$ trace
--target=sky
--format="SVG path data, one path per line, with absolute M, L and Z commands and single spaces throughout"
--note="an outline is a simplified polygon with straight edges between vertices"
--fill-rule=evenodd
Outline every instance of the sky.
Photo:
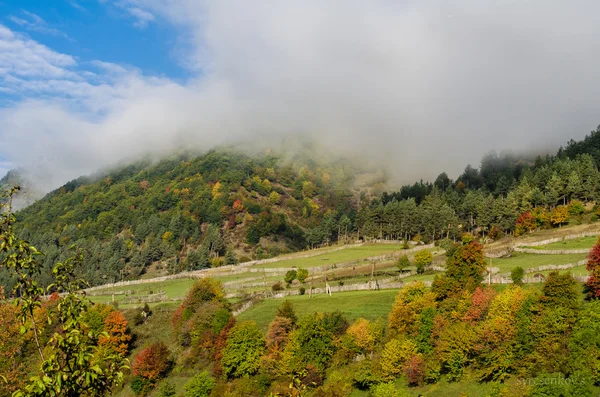
M 344 153 L 360 153 L 381 161 L 400 182 L 434 178 L 443 170 L 456 177 L 468 162 L 477 166 L 482 155 L 491 150 L 546 150 L 582 137 L 600 123 L 600 30 L 597 25 L 600 3 L 589 0 L 558 1 L 536 0 L 371 0 L 253 0 L 0 0 L 0 173 L 17 166 L 25 168 L 47 190 L 108 165 L 148 153 L 159 157 L 184 146 L 205 149 L 222 143 L 309 137 Z

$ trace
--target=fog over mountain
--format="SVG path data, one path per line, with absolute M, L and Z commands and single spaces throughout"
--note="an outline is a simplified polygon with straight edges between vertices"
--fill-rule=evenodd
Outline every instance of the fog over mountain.
M 600 122 L 600 30 L 597 25 L 600 3 L 591 1 L 551 2 L 541 0 L 484 2 L 471 0 L 417 1 L 276 1 L 120 0 L 120 4 L 142 12 L 147 23 L 164 23 L 176 26 L 180 39 L 172 45 L 173 61 L 185 65 L 191 76 L 183 81 L 143 74 L 135 68 L 98 61 L 86 63 L 42 45 L 23 34 L 0 24 L 0 90 L 20 94 L 0 109 L 0 155 L 9 163 L 1 167 L 24 166 L 47 189 L 115 162 L 150 152 L 158 156 L 181 147 L 209 148 L 220 143 L 255 141 L 271 142 L 298 136 L 313 138 L 337 150 L 363 153 L 383 163 L 399 182 L 433 178 L 443 170 L 456 177 L 468 162 L 477 165 L 482 154 L 492 149 L 547 149 L 583 136 Z

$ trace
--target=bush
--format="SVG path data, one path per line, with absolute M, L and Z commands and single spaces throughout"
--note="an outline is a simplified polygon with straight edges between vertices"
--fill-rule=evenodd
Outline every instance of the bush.
M 282 304 L 277 310 L 277 316 L 282 317 L 289 318 L 292 322 L 292 324 L 296 324 L 297 320 L 297 316 L 294 308 L 292 303 L 288 300 L 285 300 Z
M 204 371 L 194 376 L 184 387 L 185 389 L 185 397 L 208 397 L 213 389 L 216 385 L 215 380 L 209 375 L 207 371 Z
M 159 397 L 172 397 L 176 395 L 176 391 L 175 386 L 171 383 L 167 381 L 161 383 L 159 391 Z
M 300 287 L 299 290 L 299 294 L 301 295 L 305 295 L 305 289 L 304 287 Z
M 417 271 L 420 275 L 424 272 L 424 268 L 432 263 L 433 258 L 432 253 L 428 250 L 424 249 L 426 250 L 421 250 L 416 253 L 414 258 L 415 264 L 417 267 Z
M 273 292 L 278 292 L 284 290 L 283 284 L 279 281 L 275 283 L 274 283 L 271 288 Z
M 299 268 L 297 272 L 297 278 L 299 282 L 304 283 L 306 280 L 309 274 L 308 270 L 303 268 Z
M 585 212 L 585 208 L 584 203 L 578 200 L 572 200 L 569 204 L 568 208 L 569 210 L 569 214 L 572 215 L 580 215 L 584 213 Z
M 140 395 L 145 394 L 151 389 L 152 385 L 150 381 L 140 376 L 134 376 L 131 381 L 130 386 L 135 395 Z
M 410 261 L 407 255 L 403 255 L 398 259 L 397 266 L 401 272 L 403 271 L 411 265 Z
M 393 382 L 387 383 L 381 383 L 372 387 L 371 391 L 370 396 L 375 397 L 408 397 L 408 393 L 401 391 L 397 390 Z
M 292 283 L 297 277 L 298 274 L 296 270 L 290 270 L 285 273 L 284 280 L 288 285 Z
M 494 225 L 490 230 L 487 236 L 493 240 L 497 240 L 502 237 L 502 231 L 498 226 Z
M 170 352 L 166 346 L 162 341 L 154 343 L 136 355 L 132 372 L 134 376 L 139 376 L 151 382 L 158 380 L 165 376 L 171 368 L 172 361 Z
M 524 269 L 520 266 L 513 268 L 511 271 L 511 278 L 512 282 L 516 285 L 521 285 L 523 284 L 523 280 L 525 273 Z

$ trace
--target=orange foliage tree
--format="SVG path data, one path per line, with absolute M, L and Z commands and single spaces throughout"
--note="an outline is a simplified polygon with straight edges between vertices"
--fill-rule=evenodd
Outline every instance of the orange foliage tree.
M 128 331 L 128 324 L 123 314 L 119 311 L 112 311 L 106 318 L 104 322 L 104 330 L 107 334 L 100 337 L 99 340 L 99 345 L 104 346 L 110 349 L 114 352 L 122 356 L 126 355 L 129 348 L 129 344 L 131 340 L 131 336 Z

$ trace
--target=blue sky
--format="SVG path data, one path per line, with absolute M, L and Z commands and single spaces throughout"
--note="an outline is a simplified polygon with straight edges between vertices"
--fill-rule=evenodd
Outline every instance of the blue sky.
M 146 19 L 133 15 L 126 6 L 116 6 L 113 2 L 93 0 L 0 0 L 0 23 L 14 31 L 26 34 L 34 40 L 60 53 L 72 55 L 82 64 L 96 60 L 135 67 L 141 70 L 144 74 L 164 76 L 174 79 L 185 79 L 189 74 L 177 59 L 175 44 L 182 41 L 181 33 L 171 24 L 145 10 Z

